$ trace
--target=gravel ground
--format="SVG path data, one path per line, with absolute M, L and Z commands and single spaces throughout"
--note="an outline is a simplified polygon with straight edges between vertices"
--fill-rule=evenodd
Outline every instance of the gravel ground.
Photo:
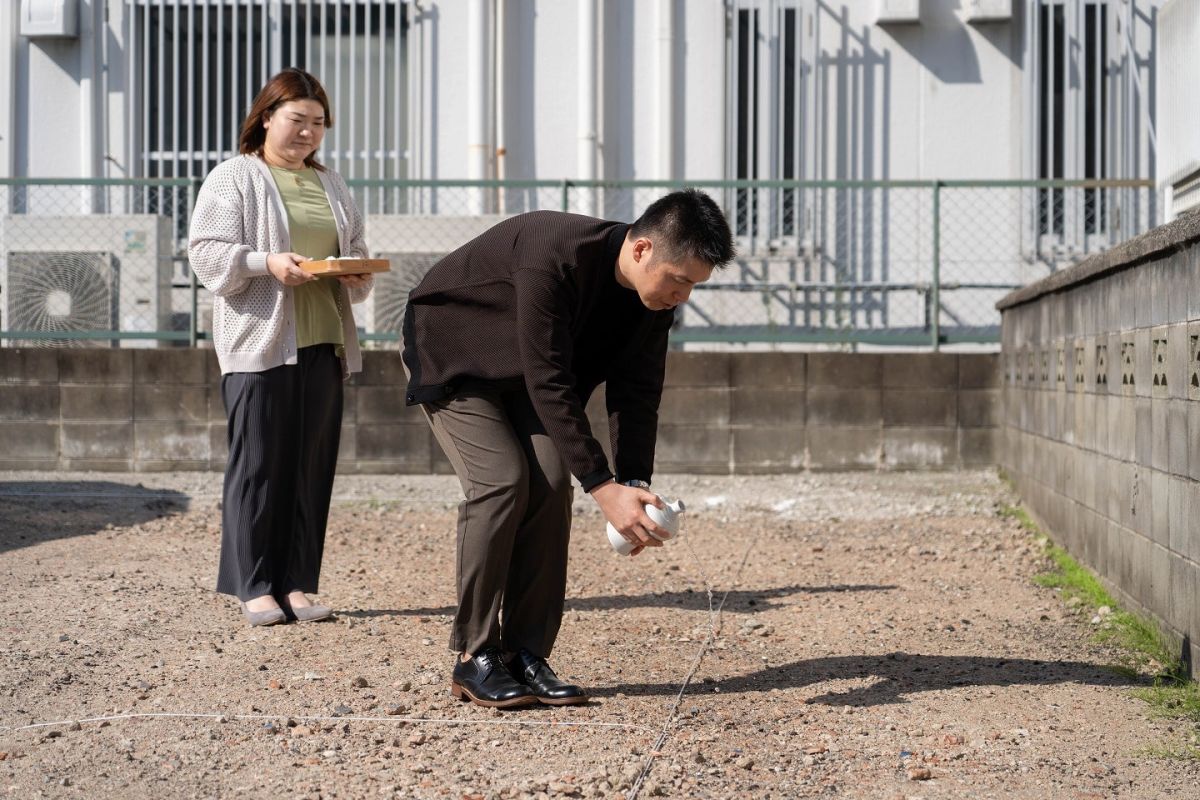
M 1130 695 L 1136 681 L 1108 668 L 1118 655 L 1089 641 L 1089 625 L 1029 579 L 1040 567 L 1030 538 L 996 510 L 1013 499 L 990 472 L 735 477 L 659 476 L 655 487 L 689 503 L 682 537 L 632 560 L 612 554 L 589 498 L 578 497 L 566 618 L 553 661 L 560 674 L 588 685 L 595 697 L 589 706 L 501 713 L 458 703 L 448 695 L 449 637 L 457 485 L 452 477 L 346 476 L 335 487 L 321 598 L 340 609 L 336 621 L 250 630 L 230 599 L 212 593 L 219 540 L 219 474 L 0 473 L 0 721 L 0 793 L 15 797 L 479 798 L 566 797 L 1134 798 L 1197 797 L 1200 765 L 1154 756 L 1183 737 Z

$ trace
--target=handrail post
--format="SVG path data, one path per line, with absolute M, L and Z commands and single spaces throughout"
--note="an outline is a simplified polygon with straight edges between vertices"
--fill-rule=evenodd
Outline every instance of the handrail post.
M 935 181 L 933 185 L 932 208 L 932 262 L 931 269 L 932 273 L 930 290 L 931 296 L 931 315 L 930 324 L 933 352 L 939 351 L 940 344 L 940 201 L 941 181 Z
M 564 178 L 561 182 L 561 203 L 560 210 L 565 213 L 569 211 L 569 193 L 570 181 Z

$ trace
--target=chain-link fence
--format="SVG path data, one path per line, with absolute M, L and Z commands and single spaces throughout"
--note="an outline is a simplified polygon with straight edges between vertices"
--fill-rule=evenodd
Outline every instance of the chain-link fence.
M 688 182 L 712 195 L 724 209 L 737 238 L 738 259 L 696 290 L 678 314 L 675 342 L 859 344 L 935 347 L 945 344 L 999 342 L 999 317 L 994 304 L 1004 294 L 1152 227 L 1159 213 L 1149 181 L 1045 182 L 988 181 L 760 182 Z M 187 224 L 198 183 L 187 179 L 126 181 L 0 179 L 0 340 L 4 345 L 149 346 L 203 342 L 211 326 L 211 298 L 194 280 L 186 261 Z M 355 181 L 350 183 L 367 221 L 367 241 L 373 255 L 391 259 L 392 271 L 378 276 L 374 293 L 354 311 L 364 340 L 379 347 L 396 340 L 408 292 L 439 258 L 505 217 L 543 208 L 631 221 L 656 198 L 684 184 L 662 182 L 498 181 Z

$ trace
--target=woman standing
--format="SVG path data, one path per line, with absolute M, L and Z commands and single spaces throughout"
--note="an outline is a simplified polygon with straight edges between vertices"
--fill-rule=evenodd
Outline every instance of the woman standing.
M 278 74 L 259 92 L 240 130 L 239 155 L 220 164 L 208 175 L 198 195 L 190 229 L 189 255 L 192 268 L 213 295 L 213 337 L 222 373 L 221 391 L 227 413 L 229 452 L 223 488 L 223 533 L 217 591 L 236 596 L 250 625 L 271 625 L 290 619 L 306 621 L 328 618 L 333 611 L 306 596 L 317 591 L 328 512 L 340 438 L 344 379 L 362 367 L 351 303 L 363 302 L 373 285 L 370 275 L 318 279 L 296 266 L 304 260 L 334 256 L 367 257 L 361 218 L 343 178 L 316 162 L 315 154 L 332 119 L 326 94 L 315 77 L 294 67 Z

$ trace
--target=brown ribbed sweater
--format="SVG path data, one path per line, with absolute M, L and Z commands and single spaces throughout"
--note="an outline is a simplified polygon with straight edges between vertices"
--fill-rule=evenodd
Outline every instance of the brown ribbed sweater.
M 404 322 L 404 361 L 411 374 L 406 396 L 409 406 L 442 399 L 475 387 L 527 391 L 539 418 L 570 470 L 587 492 L 614 476 L 583 410 L 597 385 L 606 383 L 606 402 L 617 479 L 651 480 L 668 336 L 674 312 L 647 310 L 634 290 L 622 288 L 615 278 L 616 262 L 629 225 L 558 212 L 538 211 L 507 219 L 439 261 L 410 294 Z

